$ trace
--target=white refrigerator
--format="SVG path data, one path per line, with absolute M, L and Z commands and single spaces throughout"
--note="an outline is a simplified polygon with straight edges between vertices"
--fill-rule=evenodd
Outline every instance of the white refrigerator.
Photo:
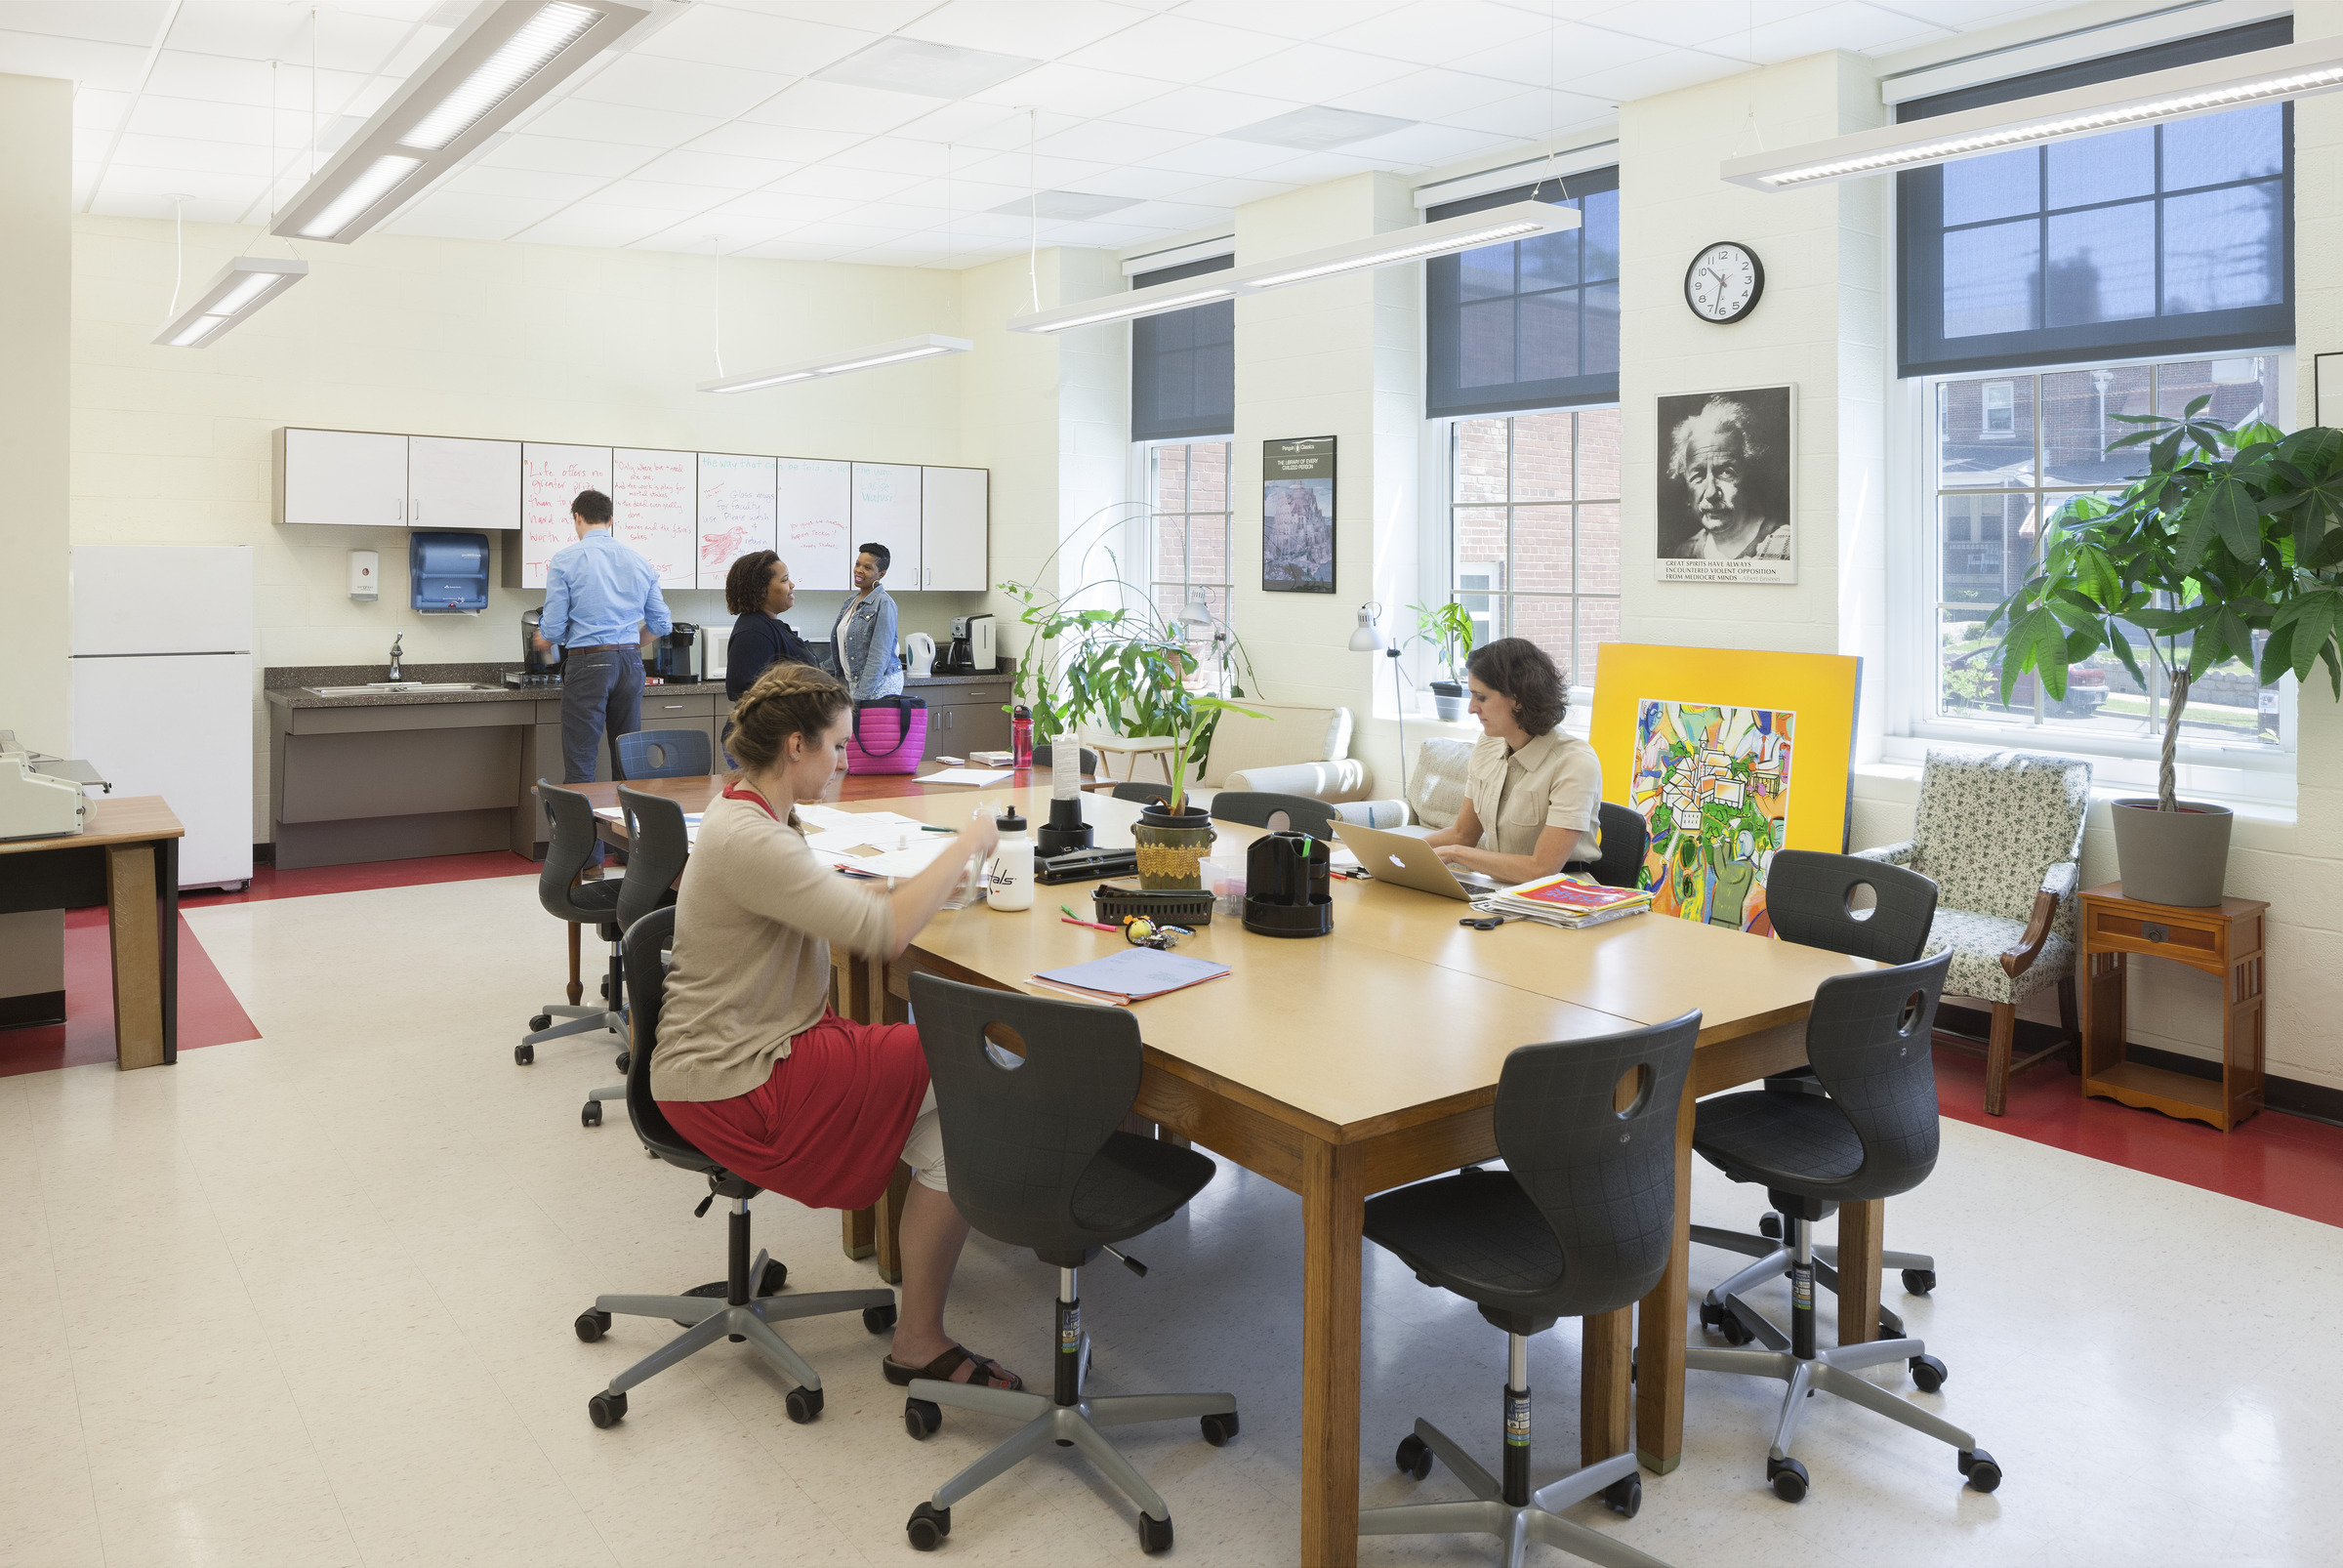
M 182 887 L 242 886 L 253 874 L 255 755 L 252 678 L 254 552 L 250 546 L 87 546 L 72 549 L 71 654 L 73 702 L 72 754 L 88 761 L 118 796 L 161 795 L 186 830 L 179 861 Z

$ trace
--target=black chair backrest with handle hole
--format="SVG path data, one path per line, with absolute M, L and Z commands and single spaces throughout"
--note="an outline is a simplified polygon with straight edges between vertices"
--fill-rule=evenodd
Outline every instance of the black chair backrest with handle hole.
M 1861 1163 L 1855 1170 L 1801 1184 L 1801 1190 L 1831 1203 L 1890 1198 L 1919 1185 L 1933 1170 L 1940 1143 L 1940 1118 L 1932 1056 L 1933 1020 L 1952 955 L 1946 953 L 1894 967 L 1828 978 L 1818 987 L 1807 1026 L 1808 1059 L 1829 1098 L 1861 1140 Z
M 1566 869 L 1590 875 L 1602 886 L 1628 888 L 1636 887 L 1648 847 L 1649 828 L 1641 814 L 1629 806 L 1602 801 L 1598 810 L 1600 847 L 1597 859 L 1591 862 L 1571 862 Z
M 1034 1251 L 1046 1263 L 1079 1268 L 1091 1249 L 1135 1235 L 1168 1218 L 1212 1177 L 1213 1162 L 1195 1151 L 1120 1131 L 1138 1090 L 1143 1059 L 1137 1019 L 1129 1011 L 966 985 L 923 972 L 911 978 L 911 1000 L 935 1090 L 951 1199 L 973 1228 L 996 1240 Z M 1013 1037 L 990 1043 L 1003 1027 Z
M 1767 876 L 1766 904 L 1775 934 L 1788 941 L 1889 964 L 1906 964 L 1917 959 L 1926 948 L 1938 900 L 1937 884 L 1910 869 L 1855 856 L 1808 850 L 1783 850 L 1776 853 Z M 1856 908 L 1867 888 L 1872 901 L 1867 910 Z
M 1165 804 L 1171 800 L 1170 786 L 1143 782 L 1122 782 L 1115 785 L 1110 793 L 1114 799 L 1143 804 Z
M 628 834 L 628 866 L 617 907 L 618 924 L 626 930 L 650 911 L 672 901 L 674 886 L 689 857 L 688 832 L 680 803 L 673 799 L 620 786 L 617 792 Z
M 616 878 L 605 884 L 578 884 L 576 880 L 592 855 L 597 832 L 592 804 L 584 794 L 540 779 L 536 787 L 551 825 L 548 851 L 540 871 L 539 891 L 541 905 L 555 918 L 578 924 L 599 924 L 610 920 L 621 885 Z
M 760 1189 L 728 1172 L 721 1164 L 701 1152 L 670 1124 L 651 1093 L 650 1075 L 663 1005 L 667 966 L 665 955 L 673 944 L 677 911 L 672 905 L 652 910 L 630 927 L 624 944 L 627 984 L 632 1003 L 630 1055 L 625 1095 L 631 1123 L 644 1147 L 669 1164 L 712 1178 L 719 1195 L 728 1198 L 752 1196 Z
M 1209 805 L 1213 818 L 1259 828 L 1287 828 L 1326 840 L 1334 837 L 1335 814 L 1328 803 L 1307 797 L 1275 792 L 1222 791 L 1215 794 Z M 1284 816 L 1283 824 L 1273 819 Z
M 1053 745 L 1045 744 L 1033 747 L 1031 753 L 1031 765 L 1037 769 L 1048 769 L 1053 765 Z M 1096 753 L 1087 748 L 1080 748 L 1079 771 L 1085 775 L 1095 777 L 1098 770 L 1098 758 Z
M 713 753 L 707 733 L 694 729 L 638 730 L 618 737 L 617 745 L 618 771 L 621 777 L 635 780 L 706 776 L 714 771 Z

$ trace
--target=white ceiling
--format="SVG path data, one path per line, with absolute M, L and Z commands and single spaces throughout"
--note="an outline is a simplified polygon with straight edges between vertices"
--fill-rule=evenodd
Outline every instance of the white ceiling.
M 499 140 L 388 226 L 394 232 L 546 243 L 707 251 L 753 256 L 919 266 L 966 266 L 1024 249 L 1028 187 L 1130 203 L 1059 201 L 1094 218 L 1041 221 L 1040 243 L 1128 248 L 1227 222 L 1234 205 L 1372 168 L 1417 174 L 1609 123 L 1619 103 L 1832 48 L 1886 55 L 2072 3 L 2004 0 L 687 0 L 528 111 Z M 460 0 L 340 0 L 316 6 L 314 78 L 309 0 L 0 0 L 0 71 L 74 79 L 76 210 L 167 218 L 181 196 L 187 220 L 261 224 L 274 201 L 286 201 L 323 158 L 434 50 L 467 8 Z M 1305 151 L 1227 134 L 1314 105 L 1416 122 L 1331 151 Z M 890 45 L 905 61 L 843 62 L 888 37 L 1017 59 L 1009 64 Z M 1007 78 L 955 99 L 927 73 L 962 68 Z M 927 92 L 864 85 L 876 75 Z

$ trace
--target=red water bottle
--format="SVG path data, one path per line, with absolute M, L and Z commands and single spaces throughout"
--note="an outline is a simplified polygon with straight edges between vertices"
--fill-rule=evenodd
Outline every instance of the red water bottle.
M 1027 768 L 1032 764 L 1033 737 L 1033 721 L 1028 707 L 1018 706 L 1012 712 L 1012 767 Z

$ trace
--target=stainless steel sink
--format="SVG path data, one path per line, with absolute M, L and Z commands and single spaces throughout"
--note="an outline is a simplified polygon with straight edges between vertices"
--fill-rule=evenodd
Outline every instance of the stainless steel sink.
M 466 682 L 386 682 L 349 685 L 328 686 L 311 686 L 303 689 L 322 697 L 334 697 L 502 691 L 507 688 L 496 684 Z

